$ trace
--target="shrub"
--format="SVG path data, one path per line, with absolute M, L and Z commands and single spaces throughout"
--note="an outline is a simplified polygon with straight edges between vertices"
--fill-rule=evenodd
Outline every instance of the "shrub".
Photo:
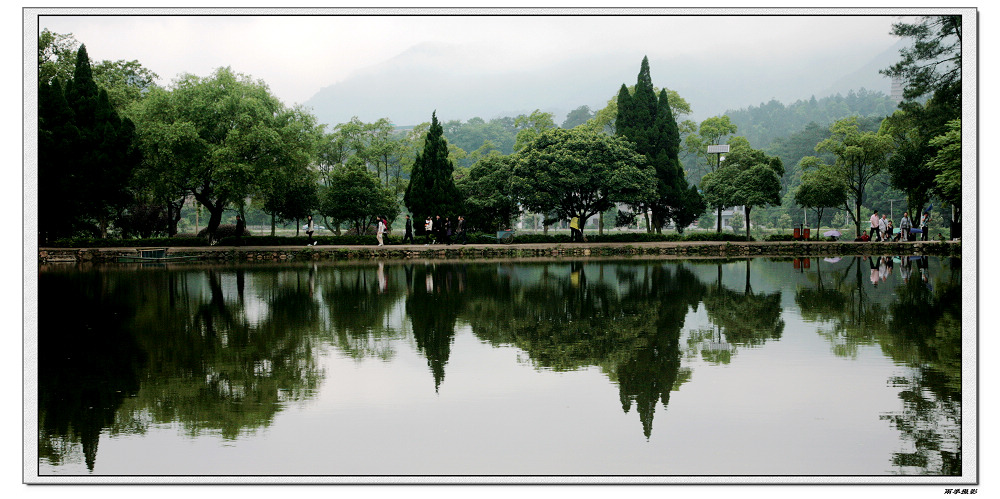
M 233 237 L 237 236 L 236 226 L 233 224 L 220 224 L 216 230 L 215 237 L 218 240 L 228 237 Z M 207 227 L 198 232 L 197 236 L 202 237 L 207 237 Z M 252 234 L 248 229 L 244 228 L 243 235 L 244 237 L 249 236 Z

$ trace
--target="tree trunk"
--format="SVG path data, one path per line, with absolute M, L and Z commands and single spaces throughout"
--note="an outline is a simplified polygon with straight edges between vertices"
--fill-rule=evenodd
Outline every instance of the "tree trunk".
M 210 217 L 206 228 L 207 236 L 210 242 L 215 241 L 215 234 L 220 224 L 224 209 L 224 203 L 219 202 L 214 206 L 206 206 L 210 212 Z
M 745 204 L 744 208 L 745 212 L 745 218 L 744 222 L 746 227 L 746 241 L 750 242 L 750 216 L 751 206 Z
M 604 213 L 602 212 L 601 211 L 598 215 L 598 233 L 599 235 L 603 235 L 604 220 L 604 216 L 603 218 Z
M 717 208 L 717 232 L 720 233 L 722 232 L 722 208 L 721 206 Z
M 861 238 L 861 212 L 860 210 L 861 206 L 860 197 L 855 204 L 855 212 L 856 238 Z
M 276 218 L 274 214 L 271 214 L 271 232 L 270 234 L 272 237 L 276 235 Z

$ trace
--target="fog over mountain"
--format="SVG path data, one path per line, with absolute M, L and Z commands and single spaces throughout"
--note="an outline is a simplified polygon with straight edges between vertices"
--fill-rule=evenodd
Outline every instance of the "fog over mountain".
M 349 121 L 354 115 L 367 123 L 387 116 L 395 125 L 406 126 L 429 121 L 434 110 L 441 121 L 467 120 L 476 116 L 485 119 L 529 113 L 536 109 L 552 113 L 557 124 L 562 122 L 568 112 L 582 105 L 598 110 L 616 96 L 621 84 L 634 85 L 643 53 L 617 53 L 564 60 L 541 67 L 517 70 L 490 70 L 491 53 L 456 44 L 424 43 L 410 48 L 393 58 L 324 88 L 304 103 L 324 123 L 333 125 Z M 890 94 L 890 80 L 877 72 L 898 60 L 902 41 L 890 47 L 844 49 L 833 46 L 825 52 L 789 58 L 767 53 L 754 60 L 731 58 L 723 54 L 711 59 L 649 55 L 653 85 L 674 89 L 691 104 L 692 115 L 687 117 L 699 121 L 726 111 L 755 106 L 774 99 L 786 104 L 813 96 L 820 98 L 863 88 Z

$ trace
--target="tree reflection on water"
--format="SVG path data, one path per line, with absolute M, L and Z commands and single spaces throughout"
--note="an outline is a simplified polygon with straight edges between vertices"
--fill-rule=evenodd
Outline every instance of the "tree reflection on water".
M 39 304 L 59 304 L 59 313 L 42 313 L 38 319 L 39 458 L 56 465 L 82 455 L 89 470 L 94 470 L 100 434 L 142 434 L 153 424 L 176 423 L 189 435 L 212 434 L 235 440 L 270 425 L 283 406 L 312 398 L 325 379 L 318 361 L 330 348 L 353 359 L 375 358 L 390 363 L 407 340 L 424 359 L 435 392 L 444 385 L 457 328 L 466 326 L 482 343 L 519 348 L 538 371 L 568 371 L 596 368 L 617 386 L 622 411 L 637 413 L 644 437 L 650 439 L 657 405 L 666 412 L 672 394 L 695 376 L 685 355 L 698 355 L 709 364 L 736 362 L 736 348 L 759 348 L 782 339 L 786 324 L 782 293 L 794 281 L 794 302 L 800 316 L 830 343 L 836 356 L 854 357 L 860 345 L 877 345 L 908 372 L 890 381 L 901 389 L 902 411 L 883 415 L 908 445 L 889 459 L 898 473 L 961 475 L 961 288 L 959 259 L 929 266 L 927 258 L 887 263 L 900 273 L 886 278 L 886 259 L 855 257 L 832 263 L 821 262 L 790 276 L 787 261 L 758 259 L 678 261 L 636 260 L 537 261 L 492 263 L 426 262 L 188 267 L 180 270 L 107 267 L 87 270 L 43 268 L 39 275 Z M 685 323 L 699 310 L 708 320 L 685 332 Z M 782 284 L 775 286 L 766 282 L 777 275 Z

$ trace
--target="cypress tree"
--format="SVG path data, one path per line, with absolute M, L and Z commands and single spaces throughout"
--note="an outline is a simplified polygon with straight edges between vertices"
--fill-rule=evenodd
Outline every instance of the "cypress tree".
M 41 152 L 39 158 L 39 216 L 40 242 L 48 242 L 54 237 L 70 235 L 84 229 L 104 235 L 111 217 L 130 200 L 128 187 L 133 169 L 139 164 L 140 158 L 133 144 L 135 127 L 130 120 L 120 118 L 111 105 L 106 90 L 99 88 L 93 78 L 89 57 L 83 44 L 78 51 L 74 76 L 62 92 L 57 80 L 39 89 L 39 144 Z
M 657 199 L 650 207 L 652 214 L 651 226 L 658 232 L 672 218 L 680 230 L 690 222 L 691 214 L 696 212 L 695 220 L 702 210 L 699 196 L 693 196 L 679 159 L 681 141 L 678 126 L 670 108 L 666 90 L 662 90 L 657 97 L 650 76 L 648 58 L 644 57 L 640 68 L 634 93 L 630 96 L 624 83 L 618 97 L 618 114 L 616 122 L 616 133 L 636 144 L 636 151 L 644 155 L 655 170 Z
M 421 221 L 428 216 L 454 217 L 461 214 L 462 199 L 453 177 L 454 165 L 448 158 L 448 146 L 443 134 L 443 128 L 438 121 L 435 112 L 432 116 L 432 122 L 426 137 L 423 150 L 416 156 L 409 183 L 404 194 L 404 204 L 417 221 Z M 423 227 L 421 223 L 417 222 L 418 232 L 422 231 Z

